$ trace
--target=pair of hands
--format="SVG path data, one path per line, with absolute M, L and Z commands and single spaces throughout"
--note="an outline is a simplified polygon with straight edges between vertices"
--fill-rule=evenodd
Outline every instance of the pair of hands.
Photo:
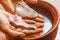
M 2 8 L 2 9 L 0 9 L 0 23 L 1 25 L 0 25 L 0 29 L 1 31 L 9 35 L 9 36 L 11 36 L 11 37 L 23 37 L 25 34 L 21 32 L 18 32 L 11 29 L 14 29 L 14 28 L 12 28 L 12 25 L 9 23 L 9 20 L 8 20 L 8 15 L 5 15 L 5 13 L 11 15 L 15 13 L 15 8 L 13 2 L 11 0 L 2 0 L 0 2 L 4 8 L 4 9 Z M 13 0 L 14 2 L 16 2 Z M 20 0 L 18 0 L 19 2 Z M 13 13 L 11 14 L 11 13 Z M 17 1 L 17 0 L 16 0 Z M 6 10 L 6 11 L 5 10 Z M 8 11 L 8 12 L 7 12 Z M 38 19 L 38 18 L 37 19 Z M 39 21 L 39 20 L 38 21 Z

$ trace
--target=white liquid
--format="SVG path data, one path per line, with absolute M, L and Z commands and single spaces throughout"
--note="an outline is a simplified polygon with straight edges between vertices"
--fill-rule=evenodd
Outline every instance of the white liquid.
M 44 17 L 44 22 L 43 33 L 44 34 L 50 30 L 52 26 L 52 24 L 50 20 L 45 16 Z

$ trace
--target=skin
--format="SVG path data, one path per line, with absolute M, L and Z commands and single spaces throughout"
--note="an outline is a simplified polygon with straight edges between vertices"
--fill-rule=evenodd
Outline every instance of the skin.
M 1 31 L 11 36 L 12 37 L 17 37 L 19 35 L 21 38 L 23 34 L 24 36 L 24 33 L 15 31 L 10 28 L 12 25 L 10 25 L 10 24 L 7 17 L 1 12 L 0 13 L 0 25 L 1 23 L 0 27 Z M 8 31 L 7 32 L 7 30 L 8 30 Z
M 0 12 L 6 16 L 8 18 L 10 16 L 14 16 L 8 12 L 0 10 Z M 32 24 L 36 22 L 32 20 L 30 20 L 24 19 L 26 20 L 24 21 L 30 24 Z M 10 26 L 11 28 L 15 30 L 16 29 L 12 27 L 14 26 Z M 43 26 L 42 23 L 41 26 Z M 37 19 L 37 21 L 38 21 L 38 20 Z M 40 19 L 40 21 L 41 21 L 41 20 Z
M 2 7 L 2 5 L 0 4 L 0 7 L 1 9 L 0 9 L 0 31 L 2 31 L 2 32 L 0 32 L 0 35 L 3 35 L 0 37 L 0 40 L 7 40 L 6 37 L 3 33 L 5 33 L 6 35 L 8 35 L 13 38 L 12 39 L 18 36 L 18 37 L 23 37 L 25 34 L 24 33 L 20 33 L 20 32 L 14 31 L 15 29 L 14 27 L 9 24 L 8 18 L 6 17 L 7 15 L 3 13 L 6 13 L 6 12 L 2 12 L 2 11 L 5 11 L 5 9 Z M 4 32 L 2 33 L 2 32 Z M 8 12 L 7 13 L 8 13 Z M 10 15 L 10 14 L 9 14 Z M 7 31 L 8 30 L 8 31 Z M 8 38 L 8 37 L 7 38 Z M 8 39 L 9 40 L 9 39 Z
M 36 0 L 24 0 L 25 2 L 30 3 L 36 3 L 38 1 Z
M 0 0 L 0 2 L 5 9 L 7 11 L 13 14 L 14 14 L 15 10 L 15 8 L 11 0 Z
M 13 31 L 16 29 L 12 26 L 11 26 L 9 22 L 7 16 L 9 15 L 3 14 L 3 12 L 2 13 L 0 9 L 0 14 L 1 12 L 0 17 L 0 22 L 1 26 L 0 27 L 1 31 L 5 33 L 6 34 L 7 34 L 13 38 L 16 37 L 21 37 L 25 36 L 24 32 L 25 34 L 25 31 L 21 32 L 20 32 L 22 30 L 18 29 L 16 30 L 18 31 Z M 0 1 L 4 8 L 3 11 L 5 9 L 6 10 L 11 13 L 14 13 L 14 6 L 12 2 L 10 1 L 12 0 L 2 0 Z M 35 18 L 32 18 L 35 20 L 29 20 L 25 19 L 25 22 L 29 23 L 29 24 L 33 22 L 33 23 L 37 24 L 34 22 L 37 22 L 38 21 L 39 23 L 38 17 Z M 41 16 L 39 16 L 41 20 L 40 21 L 42 24 L 44 22 L 43 17 L 41 19 Z M 38 32 L 36 29 L 35 32 L 33 29 L 32 33 L 34 31 L 34 33 Z M 32 32 L 30 30 L 29 33 L 26 34 L 29 34 Z M 2 19 L 6 18 L 5 19 L 5 20 Z M 26 31 L 27 33 L 28 31 L 29 30 Z M 43 30 L 38 30 L 41 31 Z M 8 11 L 7 9 L 8 7 Z M 5 1 L 5 2 L 4 3 L 4 1 Z M 18 2 L 18 1 L 17 0 L 17 2 Z M 30 0 L 30 2 L 31 2 L 31 1 Z M 10 3 L 7 3 L 8 2 Z M 9 5 L 8 6 L 8 4 L 9 4 Z M 10 7 L 11 6 L 13 7 Z M 6 13 L 6 12 L 5 11 L 5 13 Z M 10 15 L 11 15 L 11 14 L 10 13 Z M 36 20 L 36 18 L 37 18 L 37 19 Z M 8 21 L 5 21 L 6 20 Z M 43 20 L 43 21 L 42 22 L 42 20 Z M 37 26 L 38 25 L 36 25 L 36 26 Z M 5 27 L 4 28 L 4 26 L 5 26 Z M 12 31 L 12 29 L 13 29 L 13 30 Z M 8 30 L 8 31 L 7 32 L 7 30 Z M 20 30 L 20 31 L 19 31 L 19 30 Z
M 0 8 L 1 10 L 5 10 L 1 4 L 0 3 Z
M 15 25 L 17 25 L 17 26 L 19 25 L 19 26 L 22 26 L 26 28 L 33 28 L 34 29 L 33 25 L 32 27 L 30 27 L 31 26 L 24 22 L 23 19 L 22 20 L 20 16 L 17 16 L 17 19 L 14 19 L 14 17 L 15 15 L 12 15 L 11 13 L 4 11 L 0 10 L 0 12 L 3 14 L 8 18 L 10 22 L 14 23 Z M 15 22 L 16 20 L 19 21 L 19 22 Z M 17 20 L 18 18 L 19 20 Z M 25 25 L 23 25 L 24 23 Z M 12 18 L 9 18 L 12 17 Z M 19 23 L 19 22 L 21 22 Z M 12 19 L 13 18 L 13 19 Z M 19 18 L 20 18 L 20 19 Z M 12 20 L 11 19 L 12 19 Z M 12 21 L 13 20 L 13 21 Z

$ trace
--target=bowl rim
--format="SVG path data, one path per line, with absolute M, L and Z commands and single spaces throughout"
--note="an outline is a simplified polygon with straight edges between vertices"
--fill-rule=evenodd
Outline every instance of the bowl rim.
M 48 10 L 52 13 L 51 10 L 54 10 L 56 12 L 57 15 L 57 21 L 55 23 L 53 23 L 53 26 L 55 26 L 51 30 L 47 31 L 45 34 L 41 35 L 40 37 L 37 37 L 37 38 L 26 38 L 26 39 L 38 39 L 38 38 L 41 38 L 46 36 L 50 34 L 55 29 L 55 30 L 59 22 L 59 17 L 58 17 L 58 13 L 55 7 L 51 4 L 45 1 L 40 1 L 36 3 L 33 3 L 33 4 L 32 3 L 27 3 L 27 4 L 32 4 L 32 5 L 39 5 L 48 9 Z M 50 8 L 49 10 L 48 8 Z M 49 7 L 47 8 L 47 7 Z M 24 39 L 25 39 L 25 38 Z

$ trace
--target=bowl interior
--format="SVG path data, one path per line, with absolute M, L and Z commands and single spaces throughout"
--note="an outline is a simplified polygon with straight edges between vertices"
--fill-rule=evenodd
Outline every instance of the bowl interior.
M 35 10 L 40 14 L 44 16 L 44 22 L 45 20 L 43 31 L 42 35 L 39 33 L 34 34 L 26 36 L 24 39 L 30 40 L 31 39 L 36 39 L 41 37 L 50 31 L 55 27 L 56 22 L 58 18 L 57 17 L 57 13 L 54 7 L 51 5 L 45 2 L 38 2 L 40 3 L 32 4 L 28 4 L 29 6 Z M 47 5 L 46 6 L 46 4 L 47 4 Z M 48 5 L 49 5 L 49 6 L 48 7 Z M 46 31 L 46 29 L 47 29 L 47 30 Z

